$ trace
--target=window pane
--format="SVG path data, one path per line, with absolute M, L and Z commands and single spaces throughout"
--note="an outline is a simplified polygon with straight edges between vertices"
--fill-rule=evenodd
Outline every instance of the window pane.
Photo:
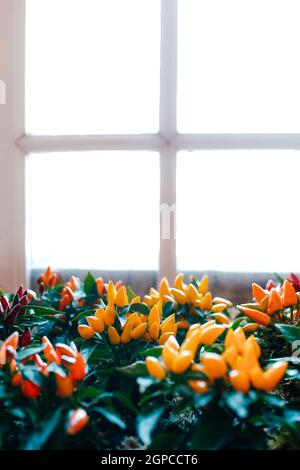
M 179 79 L 178 124 L 181 132 L 221 133 L 300 132 L 300 66 L 299 57 L 300 30 L 299 26 L 300 4 L 298 0 L 179 0 Z
M 178 270 L 189 270 L 264 271 L 282 271 L 299 270 L 297 220 L 298 220 L 299 194 L 300 151 L 239 151 L 213 151 L 181 152 L 178 156 L 177 228 Z
M 149 152 L 95 152 L 79 153 L 32 155 L 28 158 L 28 176 L 27 183 L 29 216 L 28 216 L 31 268 L 43 268 L 49 264 L 57 268 L 108 269 L 157 269 L 159 248 L 159 161 L 158 154 Z M 151 180 L 151 185 L 144 183 Z
M 160 26 L 160 0 L 27 0 L 26 77 L 26 129 L 29 134 L 72 134 L 129 133 L 154 132 L 158 129 Z

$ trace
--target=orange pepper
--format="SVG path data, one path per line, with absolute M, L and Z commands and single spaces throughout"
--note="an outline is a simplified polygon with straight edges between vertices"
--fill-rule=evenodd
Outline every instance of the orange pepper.
M 61 375 L 57 374 L 56 375 L 56 384 L 57 386 L 56 391 L 56 395 L 62 397 L 67 397 L 72 395 L 74 388 L 73 384 L 72 379 L 70 376 L 62 377 Z
M 245 307 L 241 306 L 237 306 L 238 309 L 244 313 L 250 318 L 254 320 L 257 323 L 264 326 L 268 326 L 270 324 L 271 320 L 270 316 L 258 310 L 252 309 Z
M 283 304 L 285 307 L 289 306 L 293 306 L 297 304 L 298 300 L 293 284 L 287 280 L 284 281 L 283 290 Z
M 261 287 L 258 284 L 254 283 L 252 285 L 252 294 L 256 301 L 259 303 L 262 301 L 267 294 L 267 292 Z
M 97 294 L 98 292 L 99 297 L 101 297 L 103 295 L 104 291 L 105 288 L 103 279 L 102 277 L 98 277 L 96 280 Z
M 267 312 L 270 316 L 271 315 L 277 311 L 278 311 L 282 310 L 283 306 L 283 303 L 279 293 L 274 289 L 272 289 L 270 293 Z

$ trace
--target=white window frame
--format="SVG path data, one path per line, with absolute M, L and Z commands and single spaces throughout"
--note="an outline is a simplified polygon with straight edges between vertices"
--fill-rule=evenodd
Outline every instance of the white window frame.
M 6 83 L 7 89 L 6 106 L 0 105 L 0 172 L 2 179 L 0 186 L 1 215 L 0 232 L 0 284 L 13 291 L 19 283 L 27 283 L 29 279 L 26 260 L 25 207 L 25 158 L 28 153 L 39 153 L 43 159 L 43 153 L 64 151 L 115 150 L 150 150 L 160 152 L 160 204 L 176 205 L 176 153 L 181 150 L 252 149 L 300 149 L 300 134 L 195 134 L 179 133 L 177 129 L 177 60 L 178 56 L 177 45 L 177 18 L 178 4 L 177 0 L 161 0 L 161 51 L 159 132 L 154 134 L 73 136 L 25 136 L 24 91 L 25 23 L 25 0 L 0 0 L 0 79 Z M 176 272 L 176 239 L 172 235 L 169 240 L 160 240 L 159 276 L 165 275 L 172 279 Z

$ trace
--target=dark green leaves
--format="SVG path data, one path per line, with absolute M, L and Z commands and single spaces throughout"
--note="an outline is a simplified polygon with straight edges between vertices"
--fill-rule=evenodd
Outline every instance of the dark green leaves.
M 139 377 L 145 375 L 147 375 L 147 371 L 145 363 L 142 361 L 136 361 L 135 363 L 122 367 L 120 367 L 116 368 L 116 371 L 125 375 L 129 377 Z
M 165 410 L 165 406 L 160 406 L 162 407 L 155 408 L 146 414 L 139 414 L 137 421 L 137 432 L 139 437 L 143 443 L 147 446 L 151 443 L 151 436 L 157 425 Z
M 97 407 L 93 407 L 93 411 L 98 413 L 102 415 L 106 420 L 115 425 L 116 425 L 122 429 L 126 429 L 126 424 L 119 415 L 113 408 Z
M 86 295 L 96 294 L 97 292 L 96 280 L 95 279 L 93 275 L 89 272 L 88 273 L 84 281 L 84 291 Z
M 285 339 L 290 343 L 300 340 L 300 327 L 295 326 L 291 325 L 281 324 L 275 324 L 276 327 L 280 332 Z
M 47 415 L 36 424 L 35 431 L 30 434 L 26 439 L 22 446 L 22 449 L 27 450 L 37 450 L 42 449 L 45 444 L 49 438 L 57 428 L 60 422 L 62 415 L 62 408 L 59 408 L 55 411 L 53 411 Z

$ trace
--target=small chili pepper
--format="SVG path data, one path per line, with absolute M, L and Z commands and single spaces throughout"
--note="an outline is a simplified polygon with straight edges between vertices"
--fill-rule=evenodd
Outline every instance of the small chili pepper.
M 209 279 L 207 275 L 204 275 L 201 279 L 201 280 L 198 287 L 198 291 L 203 295 L 207 293 L 209 285 Z
M 147 356 L 145 361 L 146 363 L 147 370 L 150 375 L 160 380 L 163 380 L 166 376 L 166 372 L 159 360 L 155 357 L 151 356 Z
M 96 280 L 96 284 L 98 296 L 101 297 L 103 294 L 105 289 L 104 282 L 102 277 L 98 277 Z
M 252 285 L 252 294 L 254 298 L 258 303 L 266 296 L 267 292 L 261 287 L 258 284 L 254 283 Z
M 166 277 L 163 277 L 160 282 L 160 283 L 158 291 L 160 296 L 166 295 L 170 296 L 171 294 L 171 290 L 169 284 L 169 283 Z
M 283 286 L 283 294 L 282 298 L 284 307 L 297 305 L 298 299 L 293 284 L 287 280 L 285 280 Z
M 120 339 L 122 344 L 127 344 L 131 339 L 132 323 L 127 321 L 124 327 L 122 332 L 121 337 Z
M 216 379 L 225 376 L 227 370 L 226 363 L 223 357 L 215 353 L 211 353 L 207 352 L 202 355 L 201 360 L 210 377 L 214 379 Z
M 98 318 L 95 316 L 88 316 L 86 319 L 89 325 L 94 331 L 99 333 L 103 333 L 105 326 L 104 320 L 102 318 Z
M 95 332 L 94 331 L 90 326 L 86 325 L 79 325 L 78 328 L 78 332 L 80 336 L 84 339 L 90 339 L 94 336 Z
M 141 323 L 141 324 L 134 328 L 131 333 L 131 338 L 136 340 L 137 339 L 141 338 L 144 334 L 146 330 L 147 326 L 147 323 Z
M 180 374 L 184 373 L 190 366 L 194 357 L 193 353 L 189 350 L 185 350 L 178 353 L 172 362 L 171 366 L 171 370 L 173 373 Z
M 36 398 L 40 395 L 41 389 L 42 388 L 33 382 L 27 379 L 23 381 L 21 389 L 23 395 L 29 398 L 35 399 Z
M 249 391 L 250 385 L 250 381 L 247 374 L 245 372 L 238 370 L 231 370 L 229 374 L 229 379 L 234 388 L 239 391 L 245 393 Z
M 79 408 L 74 411 L 70 413 L 67 426 L 67 433 L 70 435 L 74 435 L 81 431 L 87 424 L 89 420 L 89 416 L 87 415 L 86 411 L 81 408 Z
M 126 286 L 122 286 L 117 292 L 115 299 L 115 302 L 118 307 L 122 307 L 129 304 L 129 300 L 128 299 Z
M 282 310 L 283 306 L 283 303 L 279 293 L 274 289 L 272 289 L 270 293 L 267 311 L 268 314 L 271 315 L 277 311 L 278 311 Z
M 201 330 L 200 338 L 200 342 L 204 344 L 205 345 L 209 345 L 213 344 L 220 335 L 225 331 L 225 327 L 224 327 L 220 325 L 212 325 L 208 327 Z
M 116 299 L 117 291 L 115 286 L 112 280 L 110 280 L 107 287 L 107 297 L 108 303 L 110 303 L 114 304 Z
M 271 320 L 270 316 L 260 311 L 253 309 L 248 308 L 238 305 L 237 308 L 242 312 L 246 314 L 246 315 L 257 323 L 264 326 L 268 326 L 270 324 Z
M 112 345 L 116 345 L 120 344 L 120 336 L 117 331 L 115 327 L 111 326 L 109 326 L 108 329 L 108 334 L 109 340 Z

